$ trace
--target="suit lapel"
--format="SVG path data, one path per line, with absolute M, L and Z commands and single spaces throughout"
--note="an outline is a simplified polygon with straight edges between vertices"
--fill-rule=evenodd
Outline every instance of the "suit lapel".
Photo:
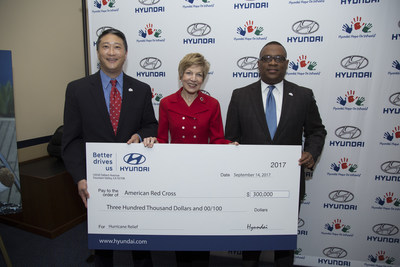
M 283 129 L 285 124 L 290 120 L 288 113 L 289 113 L 290 107 L 294 105 L 295 95 L 295 91 L 293 86 L 285 80 L 284 81 L 283 87 L 282 106 L 281 111 L 281 115 L 277 129 L 275 135 L 279 135 L 281 130 L 282 129 Z
M 112 132 L 113 136 L 114 134 L 108 110 L 106 104 L 102 85 L 100 76 L 100 72 L 98 72 L 91 76 L 91 88 L 90 88 L 94 103 L 95 103 L 96 107 L 96 109 L 100 111 L 99 117 L 100 115 L 102 119 L 103 117 L 104 125 Z
M 263 100 L 261 92 L 261 81 L 257 81 L 259 82 L 254 83 L 252 87 L 251 88 L 250 100 L 250 104 L 254 109 L 255 117 L 265 135 L 266 136 L 270 138 L 268 127 L 266 122 L 266 118 L 264 108 Z

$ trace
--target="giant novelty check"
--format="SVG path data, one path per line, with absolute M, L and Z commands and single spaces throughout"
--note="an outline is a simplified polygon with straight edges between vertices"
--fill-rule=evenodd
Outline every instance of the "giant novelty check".
M 88 200 L 88 236 L 90 249 L 141 250 L 259 250 L 295 249 L 297 240 L 298 209 L 300 170 L 298 163 L 301 153 L 301 146 L 241 145 L 201 145 L 179 144 L 155 144 L 153 148 L 146 148 L 141 144 L 88 143 L 86 147 L 87 151 L 87 179 L 90 196 Z

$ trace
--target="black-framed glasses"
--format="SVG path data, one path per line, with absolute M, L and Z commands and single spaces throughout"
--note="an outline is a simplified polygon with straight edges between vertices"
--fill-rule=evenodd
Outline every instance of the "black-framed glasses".
M 272 62 L 273 59 L 276 63 L 282 63 L 287 59 L 283 56 L 279 55 L 274 56 L 268 55 L 266 55 L 259 58 L 259 61 L 267 62 L 268 63 Z

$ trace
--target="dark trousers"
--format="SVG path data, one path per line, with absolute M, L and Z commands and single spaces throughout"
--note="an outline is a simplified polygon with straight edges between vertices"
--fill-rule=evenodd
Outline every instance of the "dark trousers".
M 179 267 L 207 267 L 209 266 L 209 262 L 210 252 L 208 251 L 176 251 L 176 255 L 177 265 Z
M 277 250 L 275 251 L 274 252 L 274 267 L 290 267 L 294 266 L 294 251 L 290 250 Z M 245 267 L 258 267 L 259 265 L 259 259 L 261 252 L 262 251 L 243 251 L 242 253 L 243 265 Z
M 95 266 L 98 267 L 112 267 L 113 265 L 113 255 L 114 251 L 112 250 L 95 250 Z M 132 251 L 132 257 L 134 265 L 134 267 L 153 267 L 151 255 L 151 251 Z

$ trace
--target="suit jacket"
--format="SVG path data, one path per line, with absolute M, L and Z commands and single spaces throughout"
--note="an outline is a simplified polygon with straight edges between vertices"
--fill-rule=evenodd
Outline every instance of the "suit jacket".
M 169 136 L 168 133 L 170 133 L 170 143 L 209 144 L 226 144 L 230 142 L 224 138 L 223 126 L 219 102 L 214 98 L 203 93 L 199 92 L 197 97 L 189 107 L 181 96 L 182 88 L 175 93 L 162 99 L 160 103 L 159 114 L 159 125 L 157 138 L 160 143 L 168 143 Z
M 66 90 L 64 113 L 64 129 L 62 141 L 62 155 L 67 170 L 72 176 L 76 182 L 86 178 L 86 165 L 85 142 L 127 142 L 133 134 L 137 133 L 143 138 L 156 135 L 158 123 L 155 117 L 151 100 L 152 96 L 150 86 L 125 74 L 123 76 L 123 91 L 121 109 L 119 123 L 116 135 L 114 134 L 106 104 L 99 72 L 89 76 L 69 83 Z
M 273 139 L 270 136 L 266 120 L 261 91 L 261 80 L 244 87 L 234 90 L 231 99 L 228 109 L 225 133 L 226 138 L 233 141 L 237 141 L 241 144 L 260 144 L 283 145 L 302 145 L 302 138 L 304 133 L 304 151 L 310 152 L 315 162 L 320 155 L 325 141 L 326 131 L 321 119 L 312 90 L 284 80 L 283 91 L 283 95 L 281 115 L 277 129 Z M 304 179 L 304 173 L 302 169 L 301 176 L 301 188 L 300 197 L 303 197 L 305 184 Z

